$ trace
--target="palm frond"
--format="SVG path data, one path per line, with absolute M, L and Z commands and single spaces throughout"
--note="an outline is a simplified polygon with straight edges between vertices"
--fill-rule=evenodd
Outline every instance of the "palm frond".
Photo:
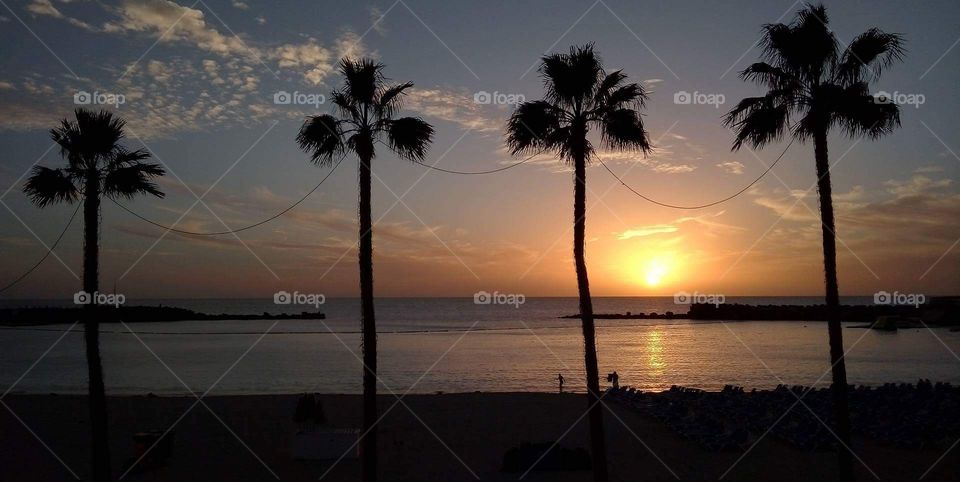
M 50 204 L 65 202 L 72 203 L 78 199 L 79 191 L 67 173 L 61 169 L 53 169 L 35 165 L 22 190 L 37 207 L 43 208 Z
M 391 149 L 401 157 L 420 163 L 424 158 L 432 140 L 434 129 L 432 125 L 417 117 L 405 117 L 389 121 L 387 132 L 388 143 Z
M 74 167 L 91 168 L 96 168 L 99 161 L 111 159 L 120 142 L 124 136 L 125 121 L 106 110 L 92 111 L 79 107 L 75 112 L 75 121 L 63 119 L 59 126 L 50 131 L 51 137 L 60 147 L 61 155 L 69 161 Z
M 601 101 L 600 106 L 602 110 L 614 110 L 622 108 L 632 108 L 637 109 L 645 106 L 648 95 L 646 91 L 640 84 L 634 83 L 631 83 L 621 86 L 612 91 Z
M 843 53 L 834 73 L 835 80 L 846 85 L 863 80 L 873 79 L 879 76 L 883 69 L 902 59 L 905 52 L 905 41 L 902 35 L 895 33 L 886 33 L 876 28 L 871 28 L 854 39 Z
M 540 72 L 544 82 L 545 92 L 545 99 L 555 104 L 572 109 L 589 102 L 595 94 L 604 73 L 599 56 L 594 52 L 593 44 L 587 44 L 583 46 L 572 46 L 568 53 L 562 53 L 551 54 L 543 57 Z
M 111 169 L 139 163 L 139 162 L 150 158 L 151 156 L 150 152 L 145 149 L 138 149 L 133 151 L 129 151 L 119 146 L 115 154 L 111 160 L 109 168 Z
M 113 198 L 120 197 L 130 199 L 140 194 L 150 194 L 160 198 L 166 196 L 152 178 L 162 176 L 166 173 L 160 164 L 131 161 L 109 171 L 104 178 L 103 189 L 104 194 Z
M 345 146 L 340 121 L 328 114 L 309 117 L 301 127 L 296 139 L 300 149 L 310 154 L 312 162 L 321 166 L 327 166 L 340 157 L 345 154 Z
M 640 113 L 632 109 L 618 109 L 607 112 L 601 124 L 602 137 L 607 146 L 616 150 L 639 150 L 646 155 L 652 148 L 648 134 L 644 127 Z
M 521 103 L 510 117 L 507 123 L 506 143 L 512 155 L 536 152 L 557 147 L 556 134 L 562 127 L 562 120 L 564 112 L 547 101 L 543 100 Z
M 384 89 L 379 96 L 377 104 L 379 118 L 388 118 L 393 117 L 399 111 L 402 106 L 402 100 L 406 90 L 410 88 L 414 85 L 411 81 Z
M 352 104 L 358 104 L 374 107 L 376 96 L 384 79 L 382 73 L 383 65 L 370 59 L 364 58 L 356 60 L 345 58 L 340 61 L 340 71 L 344 78 L 343 93 L 352 100 Z
M 341 115 L 355 122 L 360 122 L 362 119 L 362 114 L 359 106 L 353 98 L 344 90 L 337 89 L 332 92 L 331 97 L 332 102 Z
M 745 81 L 752 82 L 770 89 L 787 90 L 799 90 L 802 86 L 801 81 L 782 69 L 769 64 L 765 62 L 757 62 L 752 64 L 740 72 L 740 78 Z
M 627 79 L 627 75 L 620 70 L 618 70 L 606 75 L 597 88 L 594 103 L 602 103 L 606 97 L 608 97 L 611 91 L 621 86 L 623 82 Z
M 774 96 L 769 95 L 761 97 L 752 97 L 741 100 L 724 118 L 723 125 L 733 129 L 736 135 L 732 150 L 739 150 L 745 142 L 751 145 L 755 148 L 759 148 L 770 142 L 781 139 L 789 124 L 790 109 L 788 103 L 778 102 Z
M 837 95 L 833 104 L 833 115 L 832 122 L 841 126 L 850 137 L 865 135 L 874 139 L 890 133 L 900 125 L 900 113 L 899 106 L 889 101 L 883 101 L 871 95 L 868 86 L 865 82 L 858 82 L 845 88 Z
M 825 8 L 821 5 L 814 6 L 808 4 L 798 12 L 795 20 L 790 25 L 778 24 L 768 24 L 762 27 L 762 59 L 801 81 L 821 81 L 837 57 L 838 43 L 829 26 Z

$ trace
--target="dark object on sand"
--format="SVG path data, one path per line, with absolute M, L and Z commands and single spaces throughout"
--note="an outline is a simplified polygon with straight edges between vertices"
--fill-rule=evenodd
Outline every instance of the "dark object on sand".
M 567 471 L 590 470 L 592 466 L 589 452 L 582 448 L 569 449 L 558 444 L 545 442 L 534 444 L 526 444 L 509 449 L 504 456 L 501 471 L 507 473 L 514 473 L 530 471 Z
M 311 424 L 318 426 L 326 424 L 326 418 L 322 402 L 318 394 L 303 394 L 298 400 L 293 419 L 295 423 L 301 426 Z
M 146 431 L 133 434 L 134 448 L 134 456 L 125 463 L 123 468 L 124 472 L 138 473 L 159 468 L 165 466 L 169 458 L 173 455 L 174 437 L 174 431 L 165 432 L 161 430 Z

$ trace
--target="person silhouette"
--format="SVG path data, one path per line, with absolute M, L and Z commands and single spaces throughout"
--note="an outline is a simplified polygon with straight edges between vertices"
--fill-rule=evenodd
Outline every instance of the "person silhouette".
M 564 377 L 561 375 L 563 374 L 558 373 L 558 377 L 557 378 L 559 385 L 559 393 L 563 393 Z
M 618 374 L 615 370 L 612 374 L 612 386 L 614 390 L 619 389 L 619 376 Z

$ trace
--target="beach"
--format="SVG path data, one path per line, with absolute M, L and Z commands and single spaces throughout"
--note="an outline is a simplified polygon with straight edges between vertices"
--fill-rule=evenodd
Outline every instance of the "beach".
M 398 399 L 390 395 L 380 395 L 380 452 L 383 481 L 432 480 L 456 481 L 483 480 L 592 481 L 590 470 L 506 473 L 500 471 L 505 451 L 522 444 L 559 441 L 565 448 L 589 447 L 585 395 L 538 393 L 465 393 L 455 394 L 410 395 L 391 408 Z M 199 405 L 194 397 L 114 396 L 109 398 L 111 448 L 115 477 L 120 477 L 123 462 L 134 457 L 133 433 L 148 430 L 166 430 L 175 420 L 173 451 L 165 467 L 142 473 L 129 473 L 123 481 L 205 480 L 264 481 L 274 480 L 351 481 L 359 479 L 359 461 L 347 458 L 338 463 L 294 460 L 290 448 L 298 426 L 292 419 L 298 395 L 251 395 L 247 396 L 209 396 Z M 836 481 L 836 454 L 830 450 L 808 451 L 795 448 L 770 435 L 763 438 L 751 449 L 710 451 L 681 436 L 664 423 L 611 398 L 605 417 L 612 480 L 630 481 L 709 480 L 727 480 Z M 5 435 L 5 449 L 0 452 L 0 480 L 72 481 L 71 469 L 81 480 L 89 477 L 89 428 L 85 395 L 14 395 L 2 399 L 7 408 L 0 417 L 0 431 Z M 953 480 L 960 469 L 960 457 L 952 453 L 933 466 L 949 447 L 898 448 L 869 438 L 854 436 L 854 450 L 863 462 L 856 465 L 861 480 L 917 480 L 927 471 L 924 481 Z M 328 428 L 358 428 L 361 420 L 359 395 L 321 395 Z

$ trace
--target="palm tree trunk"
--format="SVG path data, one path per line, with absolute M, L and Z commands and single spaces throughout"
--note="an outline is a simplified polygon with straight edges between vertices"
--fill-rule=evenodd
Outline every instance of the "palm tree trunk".
M 360 150 L 359 155 L 360 160 L 359 175 L 359 217 L 360 221 L 359 258 L 362 320 L 362 342 L 364 370 L 363 377 L 363 430 L 364 436 L 361 447 L 362 467 L 362 482 L 373 482 L 377 481 L 377 430 L 376 426 L 377 416 L 377 336 L 374 312 L 372 242 L 371 193 L 371 173 L 372 147 L 370 151 Z
M 104 383 L 99 344 L 99 334 L 98 305 L 91 301 L 83 309 L 85 342 L 88 373 L 88 388 L 89 410 L 92 440 L 92 458 L 93 480 L 97 482 L 106 482 L 111 480 L 112 476 L 109 451 L 108 422 Z M 87 178 L 84 195 L 84 254 L 83 289 L 91 298 L 98 290 L 99 227 L 100 191 L 98 173 L 90 173 Z
M 604 482 L 608 481 L 606 450 L 602 407 L 600 403 L 599 377 L 593 311 L 584 252 L 586 203 L 585 156 L 580 153 L 575 161 L 574 244 L 574 255 L 577 278 L 581 318 L 584 341 L 585 367 L 588 395 L 587 399 L 588 403 L 592 459 L 595 482 Z
M 832 374 L 832 392 L 834 427 L 842 445 L 839 449 L 839 460 L 840 480 L 845 481 L 854 481 L 853 460 L 851 450 L 851 432 L 847 393 L 847 383 L 841 325 L 839 317 L 839 293 L 837 275 L 835 229 L 827 141 L 827 123 L 822 123 L 815 133 L 815 152 L 822 231 L 826 295 L 827 316 Z

